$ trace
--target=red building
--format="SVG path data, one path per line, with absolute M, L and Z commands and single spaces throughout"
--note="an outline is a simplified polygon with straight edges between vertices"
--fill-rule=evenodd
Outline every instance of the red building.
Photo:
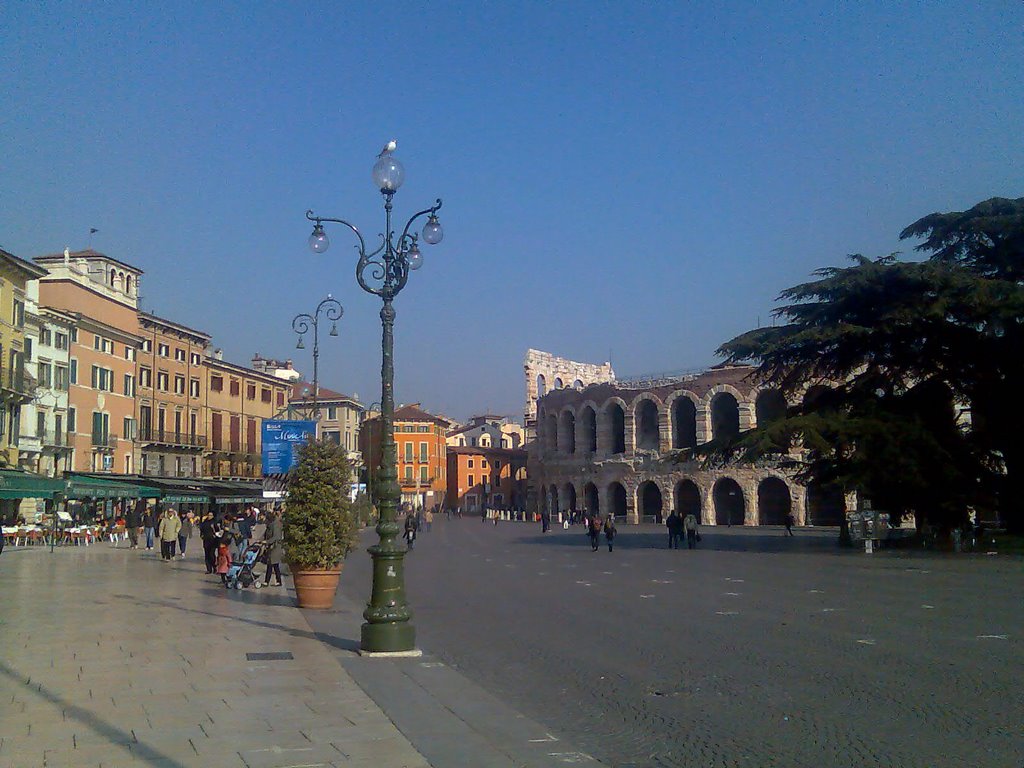
M 448 480 L 445 504 L 450 508 L 461 508 L 466 512 L 479 512 L 483 505 L 493 508 L 510 509 L 526 509 L 526 474 L 527 454 L 526 450 L 489 447 L 449 447 L 448 449 Z

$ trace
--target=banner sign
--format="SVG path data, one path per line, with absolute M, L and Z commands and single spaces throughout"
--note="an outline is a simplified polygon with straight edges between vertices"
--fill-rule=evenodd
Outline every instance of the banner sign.
M 264 475 L 281 474 L 289 472 L 298 463 L 298 450 L 305 441 L 315 437 L 316 421 L 292 420 L 264 420 L 262 424 L 262 470 Z

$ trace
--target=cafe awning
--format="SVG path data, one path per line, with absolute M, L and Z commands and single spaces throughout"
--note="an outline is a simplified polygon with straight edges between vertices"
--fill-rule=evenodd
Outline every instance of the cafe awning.
M 66 475 L 65 479 L 70 483 L 68 498 L 73 499 L 98 498 L 159 498 L 161 494 L 161 489 L 140 483 L 92 475 Z
M 63 492 L 64 484 L 61 479 L 48 477 L 24 471 L 11 469 L 0 469 L 0 499 L 42 498 L 51 500 L 56 492 Z

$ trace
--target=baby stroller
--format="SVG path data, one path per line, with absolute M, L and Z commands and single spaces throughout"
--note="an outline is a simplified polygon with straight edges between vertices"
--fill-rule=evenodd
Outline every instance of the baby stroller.
M 265 550 L 264 542 L 258 542 L 248 546 L 242 554 L 240 559 L 233 561 L 226 575 L 225 587 L 237 589 L 252 587 L 259 589 L 262 585 L 260 580 L 252 569 L 260 560 Z

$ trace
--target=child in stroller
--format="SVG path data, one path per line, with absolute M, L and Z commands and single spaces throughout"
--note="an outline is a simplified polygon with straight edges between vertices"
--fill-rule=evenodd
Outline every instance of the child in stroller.
M 257 542 L 246 547 L 240 558 L 233 562 L 226 575 L 225 588 L 239 589 L 252 586 L 257 589 L 263 586 L 253 569 L 264 554 L 265 546 L 263 542 Z

